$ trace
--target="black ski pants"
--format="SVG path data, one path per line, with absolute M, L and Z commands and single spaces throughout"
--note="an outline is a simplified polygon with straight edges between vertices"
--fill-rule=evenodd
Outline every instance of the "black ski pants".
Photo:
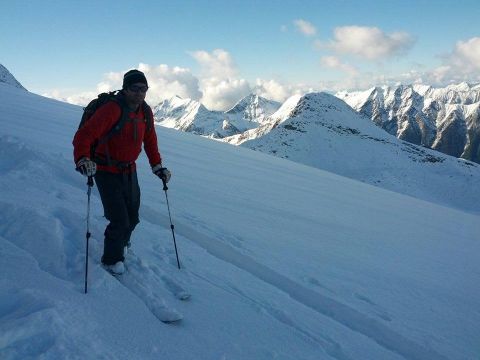
M 124 261 L 123 251 L 125 246 L 130 243 L 130 237 L 135 227 L 139 222 L 140 192 L 136 171 L 118 174 L 102 171 L 98 171 L 95 176 L 97 187 L 99 191 L 104 209 L 104 214 L 109 223 L 105 229 L 104 248 L 104 252 L 102 258 L 102 263 L 108 265 L 112 265 L 119 261 Z

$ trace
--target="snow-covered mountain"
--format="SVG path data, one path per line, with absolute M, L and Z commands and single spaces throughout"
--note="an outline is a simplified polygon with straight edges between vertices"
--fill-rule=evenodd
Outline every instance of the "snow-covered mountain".
M 221 128 L 222 121 L 220 112 L 211 111 L 199 102 L 191 99 L 183 99 L 178 96 L 173 97 L 165 100 L 153 108 L 154 116 L 156 123 L 166 127 L 202 135 L 206 135 L 214 137 L 221 137 L 221 133 L 217 133 L 217 130 Z
M 479 205 L 471 202 L 468 197 L 473 196 L 480 202 L 480 192 L 474 190 L 480 174 L 480 166 L 474 163 L 445 155 L 398 139 L 374 125 L 369 119 L 358 114 L 344 102 L 336 97 L 325 93 L 310 93 L 303 96 L 296 95 L 287 100 L 280 109 L 258 128 L 224 139 L 232 144 L 239 145 L 335 173 L 401 193 L 450 206 L 462 208 L 466 205 L 472 210 Z
M 265 99 L 257 95 L 252 94 L 242 99 L 231 109 L 225 112 L 215 111 L 208 110 L 204 105 L 197 101 L 189 99 L 183 99 L 177 96 L 171 98 L 163 101 L 153 109 L 156 122 L 163 126 L 187 132 L 191 132 L 198 135 L 202 135 L 218 139 L 240 133 L 258 126 L 266 117 L 276 111 L 280 105 L 279 103 Z
M 80 107 L 48 99 L 0 82 L 0 254 L 0 358 L 9 360 L 32 359 L 153 359 L 186 360 L 208 359 L 309 360 L 403 359 L 462 360 L 478 358 L 480 339 L 480 262 L 478 186 L 471 186 L 467 176 L 444 191 L 455 197 L 462 188 L 477 206 L 473 214 L 409 197 L 280 158 L 156 126 L 164 164 L 174 172 L 168 191 L 182 269 L 177 269 L 166 202 L 160 180 L 154 176 L 143 153 L 137 166 L 142 195 L 141 220 L 132 237 L 133 256 L 126 255 L 127 272 L 122 279 L 115 279 L 99 266 L 106 222 L 96 188 L 91 197 L 88 294 L 84 294 L 87 188 L 85 179 L 74 171 L 71 142 L 82 112 Z M 372 170 L 368 158 L 361 165 L 344 161 L 358 152 L 364 153 L 373 149 L 362 144 L 369 119 L 360 124 L 345 115 L 345 123 L 329 122 L 329 112 L 342 116 L 345 105 L 321 94 L 302 98 L 282 110 L 294 117 L 273 129 L 306 135 L 310 127 L 305 120 L 318 121 L 325 139 L 344 144 L 325 148 L 325 154 L 316 154 L 340 165 L 345 162 L 368 175 Z M 176 309 L 185 316 L 181 322 L 170 326 L 158 320 L 158 312 L 166 307 Z M 414 166 L 404 168 L 404 179 L 424 176 Z M 182 302 L 175 296 L 180 288 L 188 290 L 192 299 Z M 428 153 L 411 155 L 430 166 Z M 325 117 L 313 116 L 314 105 Z M 379 133 L 369 135 L 383 143 Z M 453 175 L 446 170 L 443 180 Z
M 335 94 L 360 113 L 368 117 L 377 125 L 384 129 L 389 133 L 409 142 L 431 148 L 456 157 L 461 157 L 476 162 L 480 162 L 480 85 L 470 85 L 466 83 L 451 85 L 444 88 L 434 88 L 429 86 L 415 85 L 391 87 L 376 87 L 366 91 L 354 92 L 342 92 Z
M 245 120 L 262 124 L 268 116 L 270 116 L 280 108 L 281 104 L 278 102 L 267 99 L 255 94 L 250 94 L 242 99 L 229 110 L 225 112 L 225 117 L 229 120 Z
M 7 69 L 1 63 L 0 66 L 0 83 L 4 83 L 21 89 L 26 90 Z

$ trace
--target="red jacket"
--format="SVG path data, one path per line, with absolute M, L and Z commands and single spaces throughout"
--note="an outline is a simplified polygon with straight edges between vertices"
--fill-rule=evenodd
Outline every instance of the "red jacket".
M 161 163 L 161 156 L 158 149 L 157 142 L 157 138 L 154 125 L 147 126 L 143 112 L 143 108 L 141 105 L 138 112 L 130 111 L 128 115 L 131 120 L 127 121 L 119 133 L 115 134 L 106 142 L 97 146 L 95 154 L 102 158 L 106 159 L 108 154 L 114 162 L 129 163 L 133 164 L 130 168 L 131 171 L 135 170 L 135 162 L 141 152 L 143 142 L 144 148 L 151 166 Z M 83 157 L 90 157 L 90 146 L 96 141 L 100 139 L 108 133 L 118 121 L 121 115 L 121 108 L 116 102 L 111 101 L 98 109 L 92 117 L 88 120 L 84 126 L 77 131 L 73 140 L 75 164 Z M 115 166 L 101 165 L 97 163 L 97 169 L 114 173 L 120 173 L 125 170 Z M 150 114 L 150 118 L 153 119 L 153 114 Z

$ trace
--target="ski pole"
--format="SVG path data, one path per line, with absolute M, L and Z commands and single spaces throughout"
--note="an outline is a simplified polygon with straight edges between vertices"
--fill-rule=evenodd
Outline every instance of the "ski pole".
M 94 184 L 92 176 L 89 176 L 88 179 L 87 183 L 88 187 L 87 194 L 87 221 L 86 242 L 86 247 L 85 268 L 85 288 L 84 293 L 87 294 L 88 278 L 88 266 L 89 244 L 89 240 L 91 235 L 90 230 L 90 206 L 91 190 Z
M 166 179 L 162 177 L 163 187 L 163 191 L 164 189 L 167 205 L 170 223 L 170 226 L 172 233 L 174 245 L 176 256 L 178 269 L 181 269 L 179 259 L 176 242 L 174 230 L 174 226 L 172 223 L 171 214 L 170 210 L 168 197 L 167 192 L 168 188 L 167 186 Z

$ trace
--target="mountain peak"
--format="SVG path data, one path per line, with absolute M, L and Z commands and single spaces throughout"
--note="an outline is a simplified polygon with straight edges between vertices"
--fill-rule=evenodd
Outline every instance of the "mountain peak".
M 270 100 L 253 93 L 251 93 L 240 100 L 229 110 L 225 112 L 228 114 L 245 112 L 249 108 L 258 108 L 266 106 L 270 106 L 273 105 L 279 107 L 280 103 Z
M 251 93 L 243 98 L 239 101 L 229 110 L 224 113 L 228 116 L 241 117 L 243 120 L 259 122 L 262 123 L 267 117 L 271 115 L 278 110 L 281 104 L 275 101 L 269 100 L 258 95 L 253 93 Z
M 463 92 L 470 91 L 471 89 L 471 85 L 466 82 L 462 82 L 458 84 L 454 84 L 447 86 L 447 89 L 459 92 Z
M 295 108 L 291 111 L 290 116 L 294 117 L 300 114 L 304 114 L 308 113 L 317 114 L 319 111 L 322 112 L 333 110 L 352 112 L 353 111 L 346 103 L 335 96 L 324 92 L 311 92 L 299 97 L 296 104 Z
M 15 78 L 1 63 L 0 65 L 0 83 L 5 83 L 12 86 L 25 90 L 26 90 Z
M 333 110 L 336 111 L 346 111 L 350 113 L 355 113 L 353 109 L 342 100 L 335 96 L 325 92 L 311 92 L 303 95 L 294 95 L 287 99 L 281 107 L 270 118 L 277 120 L 281 118 L 294 117 L 301 114 L 303 115 L 311 113 L 314 117 L 319 112 L 325 112 Z

